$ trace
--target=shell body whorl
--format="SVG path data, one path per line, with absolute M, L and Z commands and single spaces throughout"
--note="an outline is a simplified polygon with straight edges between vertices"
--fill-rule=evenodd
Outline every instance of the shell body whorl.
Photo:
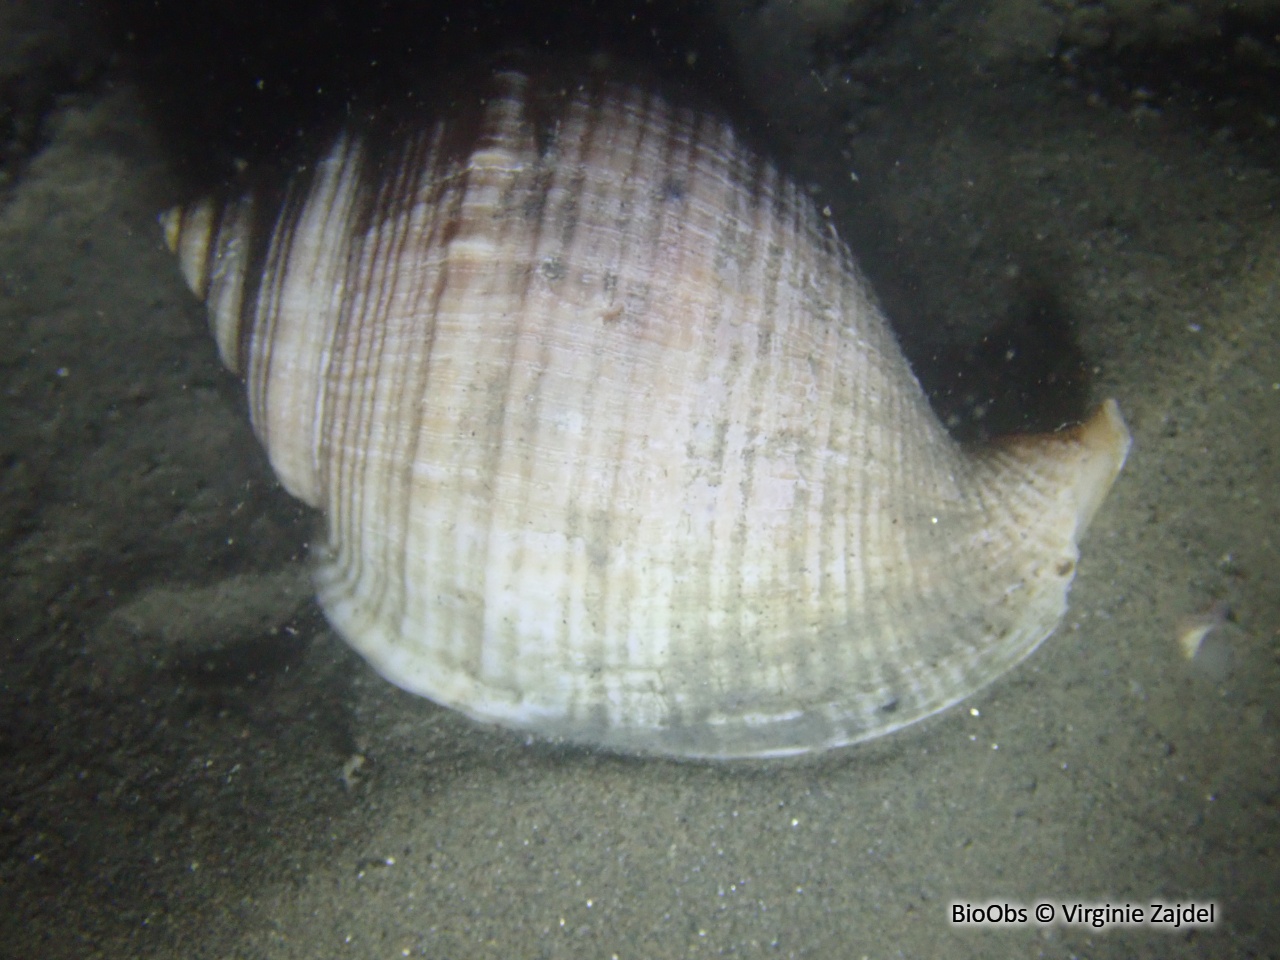
M 1027 655 L 1061 620 L 1081 533 L 1122 465 L 1129 438 L 1111 402 L 1082 428 L 967 452 L 939 425 L 848 254 L 799 189 L 747 149 L 716 115 L 677 108 L 655 94 L 605 83 L 550 97 L 512 71 L 499 74 L 472 121 L 434 124 L 374 154 L 356 138 L 343 138 L 267 212 L 256 197 L 194 205 L 165 215 L 166 234 L 193 289 L 207 300 L 222 358 L 247 379 L 254 426 L 287 490 L 325 513 L 327 538 L 318 575 L 320 602 L 342 635 L 393 682 L 484 720 L 624 751 L 707 757 L 769 756 L 814 751 L 886 733 L 958 701 Z

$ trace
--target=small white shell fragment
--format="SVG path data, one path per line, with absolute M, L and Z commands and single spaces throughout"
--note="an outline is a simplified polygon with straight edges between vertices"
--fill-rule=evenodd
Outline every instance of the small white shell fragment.
M 1207 636 L 1227 622 L 1231 611 L 1225 602 L 1220 601 L 1206 611 L 1185 616 L 1179 619 L 1175 632 L 1178 645 L 1185 659 L 1192 660 L 1198 655 Z

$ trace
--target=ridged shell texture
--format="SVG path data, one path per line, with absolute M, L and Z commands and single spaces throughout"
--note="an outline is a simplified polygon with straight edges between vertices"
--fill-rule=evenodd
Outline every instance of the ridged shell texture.
M 1023 659 L 1061 620 L 1077 557 L 1076 541 L 1121 468 L 1129 438 L 1112 401 L 1082 427 L 966 451 L 938 423 L 847 251 L 799 188 L 750 151 L 716 114 L 675 107 L 656 94 L 607 82 L 545 92 L 522 73 L 502 72 L 467 120 L 439 121 L 377 148 L 344 136 L 275 203 L 252 195 L 173 210 L 162 219 L 191 287 L 206 300 L 224 361 L 247 379 L 253 423 L 285 488 L 324 513 L 327 531 L 318 571 L 319 599 L 336 629 L 391 681 L 482 720 L 619 751 L 716 758 L 797 754 L 848 744 L 899 728 L 961 699 Z

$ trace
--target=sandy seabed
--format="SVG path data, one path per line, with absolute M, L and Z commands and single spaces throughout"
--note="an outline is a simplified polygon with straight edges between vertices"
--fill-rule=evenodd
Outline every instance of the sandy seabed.
M 0 466 L 4 649 L 0 657 L 1 955 L 44 958 L 589 957 L 1273 957 L 1280 941 L 1277 762 L 1280 529 L 1280 181 L 1249 152 L 1172 111 L 1116 109 L 1032 80 L 1022 86 L 913 90 L 854 140 L 834 129 L 807 146 L 836 215 L 922 367 L 949 348 L 940 313 L 987 314 L 1034 279 L 1085 365 L 1081 401 L 1117 397 L 1135 438 L 1128 465 L 1085 540 L 1067 620 L 1029 661 L 961 706 L 894 736 L 804 764 L 717 767 L 591 755 L 484 730 L 381 681 L 329 631 L 310 598 L 305 555 L 317 521 L 277 488 L 246 422 L 239 385 L 219 367 L 201 315 L 161 243 L 154 212 L 176 199 L 177 184 L 129 86 L 63 103 L 44 147 L 0 202 L 0 365 L 4 369 Z M 1001 905 L 1215 903 L 1215 926 L 1177 929 L 952 924 L 952 902 Z M 1178 619 L 1223 601 L 1234 616 L 1188 661 L 1174 640 Z

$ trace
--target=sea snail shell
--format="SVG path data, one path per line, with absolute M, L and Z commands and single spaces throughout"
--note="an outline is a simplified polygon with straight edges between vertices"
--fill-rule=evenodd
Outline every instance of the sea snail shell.
M 1112 400 L 1078 428 L 965 450 L 936 419 L 850 256 L 798 188 L 750 151 L 715 114 L 675 108 L 656 94 L 606 83 L 542 92 L 525 74 L 499 72 L 469 121 L 440 122 L 375 151 L 346 136 L 271 205 L 249 194 L 224 205 L 203 201 L 164 215 L 165 236 L 193 290 L 207 301 L 222 359 L 247 380 L 253 424 L 284 487 L 325 514 L 327 536 L 318 571 L 318 598 L 339 632 L 392 682 L 482 720 L 619 751 L 716 758 L 789 755 L 826 749 L 885 734 L 959 701 L 1027 656 L 1061 621 L 1081 535 L 1123 464 L 1130 438 Z

